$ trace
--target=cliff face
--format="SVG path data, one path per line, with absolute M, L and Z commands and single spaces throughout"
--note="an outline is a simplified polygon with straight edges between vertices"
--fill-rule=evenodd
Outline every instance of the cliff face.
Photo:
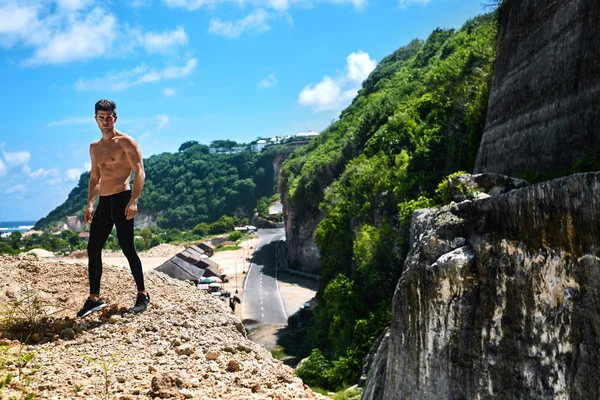
M 320 253 L 315 241 L 314 237 L 318 224 L 325 217 L 322 215 L 312 215 L 304 220 L 294 223 L 293 209 L 290 207 L 288 193 L 282 194 L 283 214 L 285 222 L 285 229 L 286 239 L 285 244 L 288 259 L 295 263 L 299 263 L 302 271 L 313 272 L 320 268 Z
M 556 173 L 582 170 L 576 166 L 597 158 L 594 153 L 600 146 L 598 131 L 600 124 L 600 109 L 597 105 L 600 97 L 600 3 L 596 0 L 572 0 L 512 1 L 508 0 L 501 8 L 498 50 L 485 130 L 480 146 L 474 172 L 493 172 L 511 175 L 541 171 L 548 173 Z
M 421 210 L 414 213 L 411 228 L 411 249 L 395 293 L 389 345 L 382 395 L 366 397 L 388 399 L 499 399 L 581 399 L 600 398 L 600 377 L 597 372 L 600 355 L 600 200 L 596 194 L 600 191 L 600 172 L 576 175 L 515 190 L 494 197 L 452 204 L 439 210 Z

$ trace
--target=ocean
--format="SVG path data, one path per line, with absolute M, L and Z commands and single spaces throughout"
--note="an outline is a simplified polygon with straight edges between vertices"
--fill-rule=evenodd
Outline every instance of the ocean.
M 17 230 L 24 232 L 33 228 L 33 227 L 37 221 L 0 221 L 0 235 L 6 234 L 11 232 Z

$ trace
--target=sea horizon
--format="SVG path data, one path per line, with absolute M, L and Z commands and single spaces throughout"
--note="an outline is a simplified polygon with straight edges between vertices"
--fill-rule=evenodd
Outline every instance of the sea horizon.
M 5 234 L 10 233 L 14 231 L 18 231 L 25 232 L 33 228 L 37 220 L 22 220 L 18 221 L 0 221 L 0 234 Z

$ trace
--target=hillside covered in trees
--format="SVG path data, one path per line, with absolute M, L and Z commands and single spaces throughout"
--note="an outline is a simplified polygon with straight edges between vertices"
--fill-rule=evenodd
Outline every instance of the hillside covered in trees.
M 275 192 L 274 173 L 273 163 L 277 155 L 286 156 L 291 150 L 284 145 L 270 147 L 259 153 L 246 150 L 231 154 L 209 154 L 209 147 L 192 141 L 181 144 L 178 153 L 164 153 L 152 156 L 144 160 L 146 175 L 146 182 L 138 204 L 141 212 L 155 216 L 157 225 L 162 228 L 190 229 L 201 223 L 210 223 L 216 221 L 223 215 L 234 216 L 240 219 L 250 217 L 259 200 L 264 197 L 270 198 Z M 73 215 L 82 216 L 87 206 L 89 171 L 81 175 L 78 185 L 72 190 L 65 202 L 39 221 L 33 229 L 44 229 L 63 222 L 65 217 Z
M 392 295 L 402 272 L 408 245 L 408 226 L 411 213 L 415 209 L 441 203 L 444 192 L 443 177 L 461 170 L 472 170 L 483 132 L 496 52 L 497 14 L 492 13 L 471 19 L 459 30 L 436 29 L 426 41 L 416 40 L 383 59 L 364 83 L 353 103 L 342 112 L 340 118 L 307 146 L 293 153 L 282 168 L 281 182 L 282 196 L 288 199 L 292 236 L 309 219 L 324 215 L 314 235 L 320 254 L 322 281 L 317 298 L 318 304 L 308 330 L 308 349 L 313 348 L 311 358 L 297 371 L 307 383 L 332 389 L 342 385 L 355 383 L 366 355 L 379 334 L 390 323 Z

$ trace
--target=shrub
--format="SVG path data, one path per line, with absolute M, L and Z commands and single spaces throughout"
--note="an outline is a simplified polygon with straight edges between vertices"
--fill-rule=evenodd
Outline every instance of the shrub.
M 228 237 L 228 241 L 232 241 L 234 242 L 242 238 L 243 234 L 239 231 L 235 231 L 231 233 L 230 234 Z

